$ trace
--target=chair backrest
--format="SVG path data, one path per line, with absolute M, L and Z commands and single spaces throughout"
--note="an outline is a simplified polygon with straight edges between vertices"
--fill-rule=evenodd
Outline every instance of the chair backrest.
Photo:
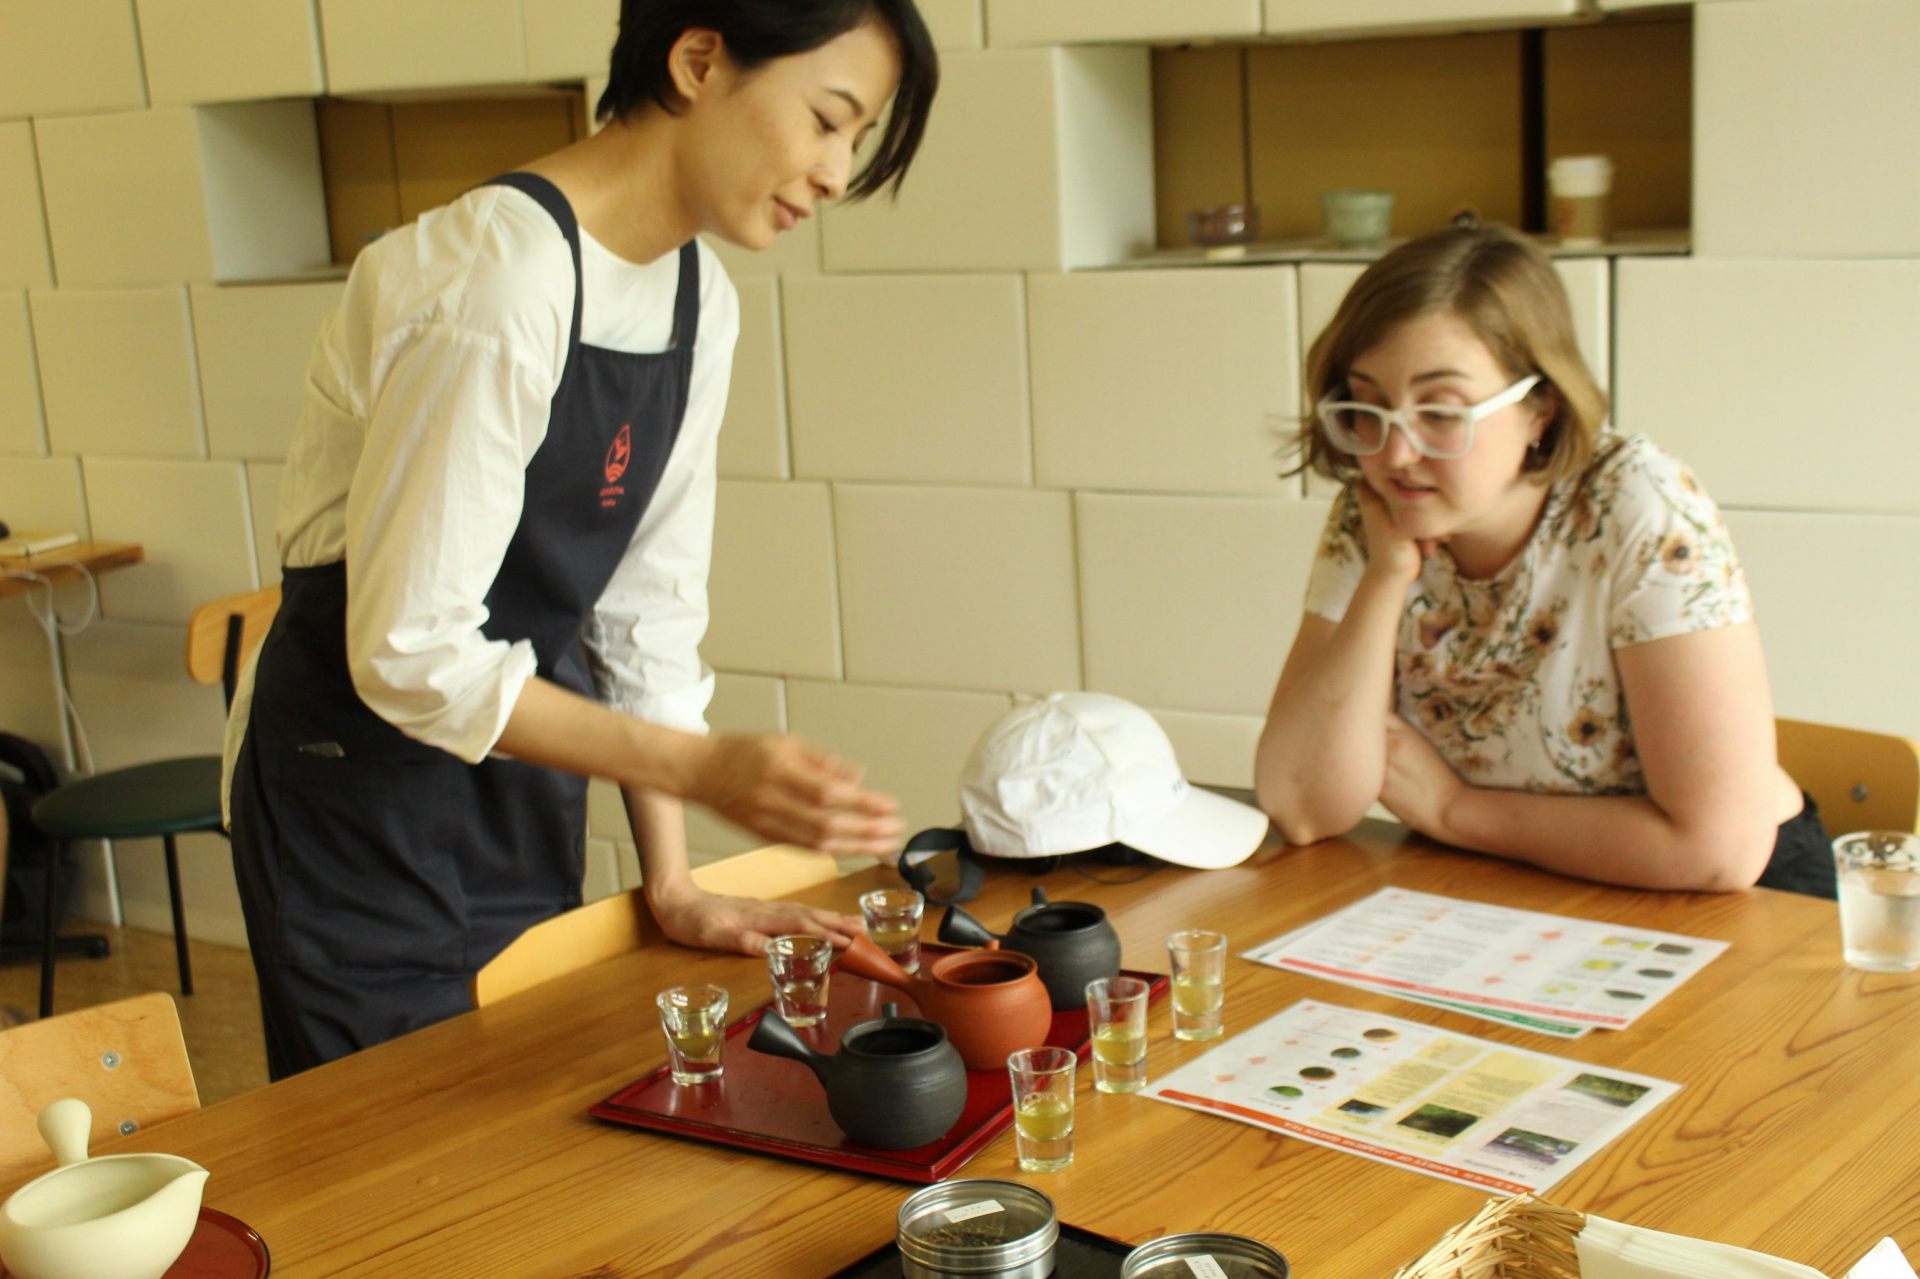
M 1776 723 L 1778 757 L 1782 767 L 1819 805 L 1823 822 L 1831 834 L 1873 829 L 1915 832 L 1920 826 L 1920 746 L 1906 737 L 1781 718 Z
M 41 1108 L 53 1101 L 72 1096 L 86 1102 L 94 1115 L 89 1148 L 161 1120 L 198 1109 L 200 1104 L 174 1001 L 165 992 L 155 992 L 22 1024 L 0 1032 L 0 1076 L 7 1084 L 0 1092 L 0 1183 L 52 1169 L 54 1161 L 35 1125 Z
M 190 677 L 202 685 L 223 682 L 230 705 L 241 669 L 265 635 L 281 602 L 281 587 L 277 584 L 260 590 L 208 602 L 197 608 L 188 621 L 187 666 Z
M 564 974 L 582 969 L 650 944 L 661 937 L 639 888 L 591 902 L 530 927 L 477 972 L 469 985 L 475 1007 L 480 1009 Z
M 711 893 L 760 899 L 779 897 L 838 878 L 842 872 L 842 865 L 830 855 L 794 846 L 774 845 L 746 852 L 692 869 L 691 876 L 696 885 Z
M 594 965 L 662 939 L 640 890 L 635 888 L 577 908 L 530 927 L 477 972 L 470 986 L 475 1008 L 483 1008 L 556 977 Z M 832 856 L 792 846 L 778 845 L 754 850 L 694 869 L 691 876 L 700 888 L 715 893 L 764 899 L 789 893 L 837 878 L 841 867 Z

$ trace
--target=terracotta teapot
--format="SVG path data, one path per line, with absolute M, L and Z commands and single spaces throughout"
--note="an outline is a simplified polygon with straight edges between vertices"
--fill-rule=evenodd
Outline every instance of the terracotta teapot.
M 992 943 L 985 949 L 964 951 L 924 961 L 917 977 L 908 975 L 867 937 L 858 935 L 839 960 L 842 970 L 908 992 L 926 1016 L 940 1023 L 969 1070 L 1004 1070 L 1008 1054 L 1017 1049 L 1043 1045 L 1051 1028 L 1051 1009 L 1032 957 L 1001 950 Z
M 980 947 L 996 940 L 1008 951 L 1028 955 L 1038 963 L 1038 973 L 1055 1010 L 1084 1008 L 1086 983 L 1101 978 L 1112 978 L 1120 972 L 1121 942 L 1102 908 L 1081 902 L 1049 902 L 1042 887 L 1032 888 L 1032 905 L 1018 912 L 1005 936 L 996 936 L 960 906 L 950 906 L 942 917 L 937 936 L 944 943 Z
M 842 1035 L 838 1053 L 826 1054 L 810 1046 L 778 1014 L 763 1015 L 748 1041 L 749 1049 L 798 1061 L 813 1072 L 826 1090 L 830 1116 L 851 1140 L 876 1149 L 908 1149 L 926 1144 L 946 1134 L 958 1120 L 968 1095 L 965 1067 L 942 1026 L 923 1018 L 898 1016 L 898 1005 L 888 1003 L 881 1018 L 856 1024 Z
M 38 1127 L 60 1166 L 19 1188 L 0 1209 L 0 1259 L 16 1279 L 160 1279 L 184 1251 L 197 1225 L 207 1170 L 187 1159 L 163 1154 L 141 1153 L 87 1158 L 92 1115 L 85 1102 L 65 1098 L 47 1105 L 38 1116 Z

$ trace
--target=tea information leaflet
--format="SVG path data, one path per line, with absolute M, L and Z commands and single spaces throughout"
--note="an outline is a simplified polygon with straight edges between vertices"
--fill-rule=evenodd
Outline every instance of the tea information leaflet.
M 1728 943 L 1386 887 L 1305 927 L 1245 951 L 1246 959 L 1563 1038 L 1574 1038 L 1591 1028 L 1623 1029 L 1727 948 Z
M 1331 1148 L 1458 1183 L 1508 1194 L 1543 1192 L 1680 1090 L 1679 1084 L 1609 1067 L 1596 1067 L 1403 1020 L 1312 1001 L 1302 1001 L 1152 1083 L 1148 1097 L 1237 1119 Z

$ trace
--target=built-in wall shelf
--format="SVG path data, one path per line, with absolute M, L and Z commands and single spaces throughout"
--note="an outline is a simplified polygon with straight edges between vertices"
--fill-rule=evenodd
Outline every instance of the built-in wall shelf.
M 1115 265 L 1112 269 L 1183 268 L 1213 266 L 1293 264 L 1313 262 L 1369 263 L 1405 241 L 1403 236 L 1374 245 L 1359 247 L 1341 247 L 1321 238 L 1261 241 L 1243 246 L 1207 249 L 1196 247 L 1163 248 Z M 1691 236 L 1686 229 L 1623 232 L 1601 245 L 1561 245 L 1550 237 L 1541 237 L 1540 244 L 1554 258 L 1678 257 L 1691 252 Z

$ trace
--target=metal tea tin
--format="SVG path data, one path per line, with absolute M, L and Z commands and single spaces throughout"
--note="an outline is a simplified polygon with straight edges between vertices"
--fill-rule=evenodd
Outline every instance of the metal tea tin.
M 1200 1232 L 1166 1236 L 1141 1245 L 1128 1255 L 1121 1269 L 1121 1279 L 1289 1279 L 1290 1266 L 1282 1254 L 1256 1239 L 1224 1233 Z
M 976 1279 L 1046 1279 L 1053 1271 L 1059 1230 L 1054 1204 L 1046 1194 L 1023 1184 L 1004 1180 L 966 1179 L 930 1185 L 909 1196 L 898 1211 L 897 1243 L 904 1279 L 949 1279 L 958 1275 Z

